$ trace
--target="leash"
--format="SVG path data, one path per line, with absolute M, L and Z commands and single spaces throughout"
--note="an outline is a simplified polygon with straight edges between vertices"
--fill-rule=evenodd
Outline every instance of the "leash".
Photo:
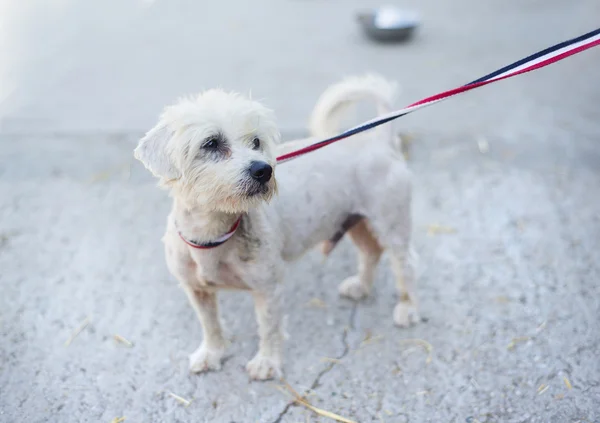
M 300 149 L 282 155 L 276 158 L 278 163 L 283 163 L 324 147 L 333 143 L 384 124 L 422 108 L 429 106 L 449 98 L 480 87 L 515 76 L 539 69 L 596 46 L 600 45 L 600 28 L 586 34 L 560 43 L 533 54 L 491 73 L 462 86 L 428 97 L 399 110 L 375 118 L 333 137 L 322 140 Z

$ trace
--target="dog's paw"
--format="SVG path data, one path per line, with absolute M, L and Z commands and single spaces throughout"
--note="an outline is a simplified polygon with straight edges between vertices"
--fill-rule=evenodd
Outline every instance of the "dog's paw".
M 207 348 L 203 343 L 196 351 L 189 356 L 189 361 L 190 371 L 194 373 L 199 373 L 212 370 L 221 370 L 221 363 L 224 353 L 224 348 L 211 349 Z
M 282 377 L 281 359 L 275 357 L 263 355 L 259 353 L 251 360 L 247 364 L 246 369 L 251 379 L 258 380 L 265 380 Z
M 341 296 L 347 297 L 354 300 L 359 300 L 364 298 L 369 295 L 368 287 L 367 289 L 360 281 L 357 275 L 345 279 L 340 285 L 338 289 Z
M 417 324 L 421 320 L 417 309 L 411 302 L 405 301 L 400 301 L 395 307 L 393 316 L 395 324 L 400 327 L 408 327 L 414 324 Z

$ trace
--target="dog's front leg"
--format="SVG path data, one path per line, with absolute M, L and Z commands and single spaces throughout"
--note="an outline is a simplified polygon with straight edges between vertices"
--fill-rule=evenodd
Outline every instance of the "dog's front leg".
M 282 360 L 283 338 L 281 325 L 282 319 L 283 286 L 277 284 L 272 292 L 267 292 L 261 291 L 253 293 L 260 338 L 259 349 L 256 355 L 247 365 L 247 371 L 252 379 L 265 380 L 282 376 Z
M 203 340 L 200 346 L 189 358 L 190 366 L 190 370 L 195 373 L 203 372 L 209 370 L 219 370 L 221 367 L 221 363 L 225 350 L 225 344 L 219 319 L 217 299 L 215 293 L 201 290 L 195 290 L 184 284 L 184 289 L 192 306 L 201 322 L 203 330 Z

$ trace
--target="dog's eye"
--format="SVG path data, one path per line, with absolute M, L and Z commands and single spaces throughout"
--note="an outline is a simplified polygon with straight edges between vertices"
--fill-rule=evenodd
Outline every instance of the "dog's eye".
M 256 150 L 260 148 L 260 139 L 257 137 L 255 137 L 252 142 L 253 144 L 253 149 L 255 149 Z
M 212 150 L 217 149 L 219 146 L 219 138 L 217 137 L 211 137 L 206 140 L 202 146 L 202 148 Z

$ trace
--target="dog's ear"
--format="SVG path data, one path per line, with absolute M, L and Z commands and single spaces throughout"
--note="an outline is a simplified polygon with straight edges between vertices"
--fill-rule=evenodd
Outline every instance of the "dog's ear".
M 165 180 L 172 180 L 180 177 L 180 173 L 173 164 L 168 153 L 168 142 L 173 135 L 173 131 L 163 122 L 159 122 L 156 126 L 146 133 L 146 135 L 140 140 L 138 145 L 134 151 L 135 158 L 141 161 L 147 169 L 151 171 L 155 176 Z

